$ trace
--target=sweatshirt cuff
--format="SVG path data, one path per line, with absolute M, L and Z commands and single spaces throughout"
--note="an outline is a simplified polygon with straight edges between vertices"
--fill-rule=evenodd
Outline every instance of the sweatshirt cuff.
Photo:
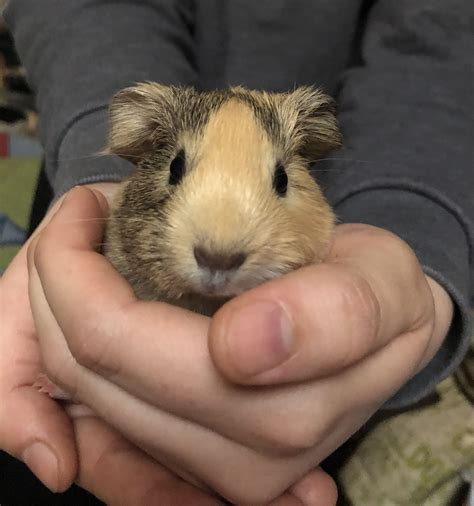
M 454 315 L 450 330 L 438 352 L 426 367 L 411 379 L 390 399 L 384 405 L 384 409 L 402 409 L 417 402 L 427 395 L 458 366 L 466 352 L 471 338 L 469 300 L 469 268 L 470 248 L 465 226 L 452 208 L 435 200 L 431 196 L 407 189 L 381 187 L 366 189 L 350 195 L 335 204 L 336 214 L 341 222 L 356 222 L 369 224 L 392 231 L 408 243 L 416 254 L 425 273 L 442 285 L 452 298 L 455 308 Z
M 108 106 L 104 105 L 85 112 L 76 118 L 66 130 L 61 139 L 54 160 L 47 160 L 48 165 L 55 164 L 54 176 L 51 182 L 56 199 L 76 185 L 100 182 L 119 182 L 129 175 L 134 168 L 132 164 L 114 155 L 104 155 L 98 154 L 106 147 L 108 124 Z

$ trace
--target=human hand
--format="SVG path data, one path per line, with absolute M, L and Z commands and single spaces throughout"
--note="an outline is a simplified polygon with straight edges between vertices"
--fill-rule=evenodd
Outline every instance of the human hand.
M 324 265 L 308 267 L 257 288 L 227 304 L 215 318 L 209 333 L 212 355 L 225 375 L 249 383 L 304 381 L 270 388 L 240 388 L 227 383 L 215 371 L 207 348 L 208 319 L 164 304 L 136 301 L 130 287 L 93 248 L 103 233 L 97 223 L 85 222 L 73 237 L 59 220 L 55 221 L 30 253 L 30 292 L 39 333 L 44 344 L 46 369 L 51 378 L 151 453 L 192 478 L 197 478 L 236 502 L 266 500 L 277 495 L 320 461 L 354 431 L 412 375 L 430 360 L 448 329 L 452 309 L 449 297 L 439 285 L 425 278 L 408 246 L 391 234 L 371 227 L 339 227 L 328 261 Z M 283 302 L 292 312 L 296 342 L 307 348 L 322 343 L 316 368 L 297 353 L 302 368 L 291 369 L 292 358 L 283 367 L 284 374 L 273 371 L 265 376 L 240 375 L 228 347 L 221 344 L 231 313 L 256 300 Z M 63 218 L 77 214 L 78 194 L 64 206 Z M 276 322 L 266 327 L 256 320 L 254 313 L 255 336 L 269 335 Z M 305 295 L 322 302 L 317 319 L 318 305 L 307 304 L 299 295 L 304 288 Z M 49 245 L 56 243 L 54 266 Z M 315 323 L 319 325 L 316 337 L 309 339 Z M 343 313 L 347 318 L 329 317 Z M 271 310 L 270 319 L 279 313 Z M 68 289 L 68 298 L 61 296 Z
M 28 277 L 26 253 L 30 240 L 21 249 L 0 279 L 0 320 L 1 324 L 0 343 L 0 447 L 17 458 L 24 461 L 43 483 L 55 491 L 64 490 L 70 485 L 77 471 L 76 453 L 72 425 L 63 410 L 55 403 L 41 395 L 31 387 L 40 370 L 40 353 L 28 297 Z M 55 205 L 49 214 L 38 228 L 38 232 L 43 228 L 59 206 Z
M 369 361 L 374 361 L 374 373 L 383 364 L 398 371 L 388 371 L 375 382 L 386 381 L 387 390 L 381 401 L 394 392 L 412 376 L 425 367 L 439 348 L 450 327 L 453 314 L 453 304 L 447 292 L 434 280 L 424 274 L 413 251 L 398 237 L 385 230 L 361 224 L 348 224 L 337 226 L 332 246 L 323 264 L 306 268 L 245 293 L 224 306 L 213 320 L 209 336 L 209 345 L 214 362 L 224 376 L 234 383 L 248 385 L 267 385 L 306 381 L 338 374 L 351 374 L 350 368 L 359 364 L 363 372 L 371 371 Z M 284 321 L 279 325 L 284 331 L 278 340 L 277 325 L 280 313 Z M 408 353 L 397 356 L 396 351 L 402 352 L 406 349 Z
M 215 498 L 211 497 L 175 476 L 128 441 L 106 424 L 96 418 L 81 416 L 74 407 L 68 415 L 59 404 L 38 391 L 32 386 L 42 368 L 39 346 L 28 297 L 28 277 L 26 252 L 31 240 L 20 251 L 0 279 L 0 448 L 26 463 L 41 481 L 54 492 L 64 491 L 75 481 L 109 504 L 145 504 L 186 504 L 207 505 L 220 504 Z M 61 204 L 62 198 L 52 208 L 33 236 L 32 241 L 44 228 Z M 107 194 L 113 193 L 116 184 L 97 184 L 92 186 Z

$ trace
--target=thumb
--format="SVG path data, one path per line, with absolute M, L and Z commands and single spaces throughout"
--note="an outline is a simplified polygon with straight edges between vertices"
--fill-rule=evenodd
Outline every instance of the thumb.
M 77 462 L 73 428 L 72 424 L 67 415 L 58 404 L 44 394 L 37 391 L 30 385 L 19 385 L 6 394 L 0 391 L 2 402 L 0 406 L 0 447 L 11 455 L 24 462 L 42 483 L 54 492 L 61 492 L 70 487 L 75 478 L 77 470 Z
M 233 382 L 258 385 L 283 383 L 321 378 L 338 372 L 383 347 L 395 337 L 424 325 L 429 329 L 432 312 L 432 300 L 429 288 L 415 256 L 404 242 L 388 232 L 368 226 L 341 226 L 336 234 L 330 255 L 325 263 L 306 267 L 260 286 L 230 301 L 213 318 L 209 332 L 209 346 L 211 355 L 218 369 Z M 427 342 L 421 338 L 417 352 L 423 353 Z

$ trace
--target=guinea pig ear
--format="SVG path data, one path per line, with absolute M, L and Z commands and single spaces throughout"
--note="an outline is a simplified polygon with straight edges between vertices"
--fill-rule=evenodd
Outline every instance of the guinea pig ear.
M 172 140 L 175 129 L 174 99 L 177 89 L 156 83 L 143 83 L 120 91 L 113 98 L 109 110 L 109 130 L 108 143 L 105 154 L 115 154 L 131 162 L 136 164 L 160 144 Z
M 299 151 L 306 158 L 310 160 L 316 160 L 322 157 L 331 151 L 341 146 L 342 142 L 342 138 L 335 115 L 336 111 L 335 101 L 321 90 L 308 86 L 298 88 L 294 91 L 286 94 L 285 105 L 291 109 L 296 115 L 292 114 L 294 123 L 293 134 L 299 144 Z

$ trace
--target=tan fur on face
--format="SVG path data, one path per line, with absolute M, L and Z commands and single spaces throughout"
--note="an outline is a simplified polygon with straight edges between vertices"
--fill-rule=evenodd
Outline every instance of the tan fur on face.
M 132 284 L 140 297 L 167 301 L 210 314 L 227 298 L 301 266 L 320 260 L 334 226 L 333 214 L 307 169 L 307 162 L 300 152 L 324 153 L 329 149 L 322 140 L 319 146 L 308 147 L 308 134 L 337 145 L 339 139 L 329 133 L 336 128 L 332 113 L 323 110 L 321 117 L 299 109 L 298 101 L 309 100 L 309 93 L 271 94 L 252 92 L 239 88 L 224 97 L 195 94 L 195 100 L 209 100 L 205 121 L 193 128 L 186 128 L 186 122 L 169 136 L 175 139 L 172 154 L 182 150 L 186 153 L 186 175 L 176 187 L 168 186 L 169 162 L 156 161 L 161 166 L 151 171 L 149 160 L 125 183 L 108 231 L 107 255 L 120 271 Z M 195 261 L 193 250 L 196 245 L 223 255 L 243 252 L 247 257 L 245 263 L 235 271 L 224 274 L 211 282 Z M 275 169 L 279 162 L 285 167 L 289 182 L 286 196 L 278 196 L 272 185 Z M 190 122 L 196 120 L 192 113 L 193 101 L 189 98 L 176 113 Z M 327 97 L 313 92 L 313 107 L 319 99 L 322 111 Z M 153 201 L 160 207 L 155 216 Z M 211 287 L 219 297 L 212 297 Z
M 170 222 L 175 226 L 186 230 L 188 241 L 203 243 L 211 248 L 226 251 L 238 248 L 244 238 L 235 234 L 238 229 L 254 228 L 252 224 L 259 221 L 265 196 L 257 189 L 271 185 L 273 168 L 275 161 L 271 144 L 262 128 L 257 124 L 251 110 L 244 104 L 235 100 L 230 100 L 211 117 L 209 123 L 200 137 L 200 142 L 194 155 L 195 163 L 183 185 L 170 216 Z M 187 212 L 189 220 L 183 219 Z M 247 235 L 246 241 L 250 241 L 251 236 Z

